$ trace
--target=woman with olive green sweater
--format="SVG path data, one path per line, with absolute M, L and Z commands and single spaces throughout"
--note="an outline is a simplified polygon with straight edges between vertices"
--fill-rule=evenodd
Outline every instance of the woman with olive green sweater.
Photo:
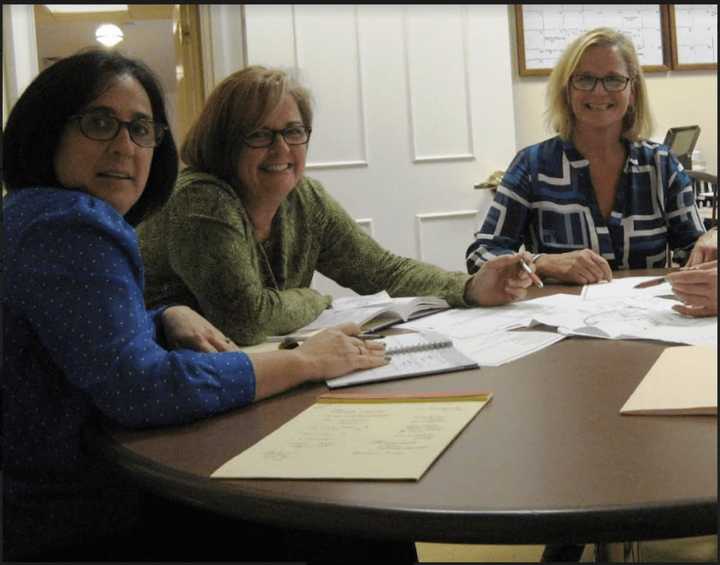
M 258 343 L 270 335 L 289 333 L 314 320 L 332 301 L 309 287 L 315 270 L 362 295 L 386 290 L 392 296 L 436 295 L 445 298 L 451 306 L 492 305 L 523 297 L 532 280 L 520 265 L 522 254 L 491 261 L 475 275 L 447 272 L 432 265 L 394 255 L 370 238 L 317 181 L 303 176 L 312 120 L 308 93 L 281 71 L 249 67 L 230 76 L 215 89 L 182 146 L 182 160 L 191 166 L 180 174 L 172 196 L 161 212 L 140 226 L 139 233 L 146 270 L 146 304 L 177 303 L 193 307 L 240 345 Z

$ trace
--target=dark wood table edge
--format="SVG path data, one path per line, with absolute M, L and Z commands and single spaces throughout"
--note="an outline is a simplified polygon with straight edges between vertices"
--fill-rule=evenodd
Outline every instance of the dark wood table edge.
M 718 499 L 709 497 L 672 503 L 659 503 L 640 506 L 617 506 L 586 509 L 453 511 L 432 509 L 382 508 L 338 505 L 334 503 L 298 497 L 276 497 L 258 490 L 235 490 L 231 495 L 215 480 L 167 468 L 141 456 L 124 447 L 103 431 L 95 430 L 85 435 L 88 446 L 96 454 L 111 462 L 133 482 L 155 494 L 228 516 L 281 527 L 319 531 L 377 539 L 454 543 L 500 544 L 601 543 L 693 537 L 718 534 Z

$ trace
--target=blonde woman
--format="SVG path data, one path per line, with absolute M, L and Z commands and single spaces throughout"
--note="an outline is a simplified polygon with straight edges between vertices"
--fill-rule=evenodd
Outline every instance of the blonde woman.
M 473 273 L 493 258 L 511 253 L 522 245 L 531 252 L 538 276 L 576 284 L 587 284 L 611 279 L 613 270 L 637 268 L 665 267 L 668 263 L 667 248 L 671 248 L 673 261 L 691 265 L 699 262 L 707 245 L 704 227 L 696 207 L 690 179 L 667 147 L 646 140 L 652 129 L 646 85 L 634 46 L 626 36 L 609 28 L 598 28 L 585 33 L 573 41 L 562 54 L 549 79 L 547 121 L 558 136 L 521 150 L 508 167 L 483 224 L 466 253 L 468 272 Z

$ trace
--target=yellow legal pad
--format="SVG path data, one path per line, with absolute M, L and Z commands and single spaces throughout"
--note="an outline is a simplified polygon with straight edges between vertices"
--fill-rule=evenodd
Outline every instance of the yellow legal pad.
M 490 400 L 493 394 L 472 392 L 455 394 L 384 395 L 352 393 L 331 393 L 320 396 L 316 403 L 263 439 L 227 462 L 211 474 L 212 478 L 391 480 L 419 480 L 436 459 Z

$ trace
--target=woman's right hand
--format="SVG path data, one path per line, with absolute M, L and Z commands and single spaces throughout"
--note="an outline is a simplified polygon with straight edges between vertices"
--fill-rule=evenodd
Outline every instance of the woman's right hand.
M 317 382 L 344 375 L 358 369 L 367 369 L 386 365 L 385 346 L 383 342 L 361 340 L 358 336 L 362 330 L 357 324 L 349 323 L 325 330 L 304 341 L 301 346 L 294 349 L 248 354 L 254 368 L 256 384 L 255 393 L 255 400 L 263 399 L 306 382 Z
M 580 284 L 590 284 L 605 281 L 612 281 L 612 272 L 608 263 L 602 256 L 589 249 L 584 249 L 572 252 L 553 254 L 549 253 L 541 256 L 536 262 L 537 273 L 544 278 L 552 278 L 559 281 Z
M 364 340 L 357 337 L 361 332 L 361 327 L 354 323 L 347 323 L 320 332 L 304 342 L 296 351 L 306 357 L 308 363 L 314 366 L 313 375 L 309 380 L 318 381 L 340 376 L 359 369 L 366 369 L 381 366 L 386 364 L 384 343 L 380 341 Z

